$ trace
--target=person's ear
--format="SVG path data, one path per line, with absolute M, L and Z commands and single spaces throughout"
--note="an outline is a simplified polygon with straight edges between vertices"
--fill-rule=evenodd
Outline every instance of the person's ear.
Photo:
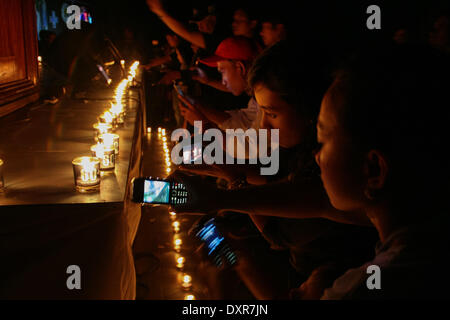
M 241 61 L 237 61 L 235 65 L 237 69 L 241 76 L 245 78 L 246 74 L 246 69 L 245 64 Z
M 365 196 L 370 200 L 375 200 L 380 194 L 383 188 L 385 187 L 389 171 L 389 164 L 388 159 L 385 154 L 378 150 L 370 150 L 366 155 L 364 166 L 364 169 L 366 177 L 366 186 L 364 192 Z

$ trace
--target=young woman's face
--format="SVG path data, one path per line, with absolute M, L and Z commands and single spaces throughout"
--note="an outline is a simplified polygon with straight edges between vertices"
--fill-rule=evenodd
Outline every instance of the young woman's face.
M 279 143 L 281 147 L 290 148 L 302 143 L 304 137 L 307 131 L 311 129 L 310 125 L 306 119 L 302 119 L 300 115 L 293 106 L 282 99 L 279 94 L 269 89 L 262 84 L 257 84 L 254 89 L 254 96 L 262 112 L 262 116 L 260 126 L 263 129 L 279 129 Z
M 363 155 L 357 149 L 353 143 L 350 136 L 345 132 L 339 119 L 339 103 L 331 93 L 333 89 L 329 89 L 324 98 L 322 103 L 317 125 L 317 135 L 320 148 L 316 154 L 316 161 L 320 168 L 321 172 L 321 178 L 331 203 L 336 208 L 345 211 L 354 211 L 362 209 L 364 205 L 364 187 L 366 183 L 363 172 Z

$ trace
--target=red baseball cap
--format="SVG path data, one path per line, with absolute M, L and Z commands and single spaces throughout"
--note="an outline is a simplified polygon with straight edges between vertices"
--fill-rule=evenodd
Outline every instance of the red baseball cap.
M 199 59 L 199 62 L 211 67 L 217 67 L 217 62 L 225 60 L 251 61 L 255 58 L 258 53 L 257 49 L 255 45 L 252 40 L 245 37 L 240 36 L 238 37 L 230 37 L 222 41 L 217 48 L 214 55 L 203 59 Z

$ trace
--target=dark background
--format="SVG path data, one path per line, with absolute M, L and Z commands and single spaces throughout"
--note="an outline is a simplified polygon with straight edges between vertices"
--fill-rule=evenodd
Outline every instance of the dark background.
M 219 22 L 223 29 L 231 32 L 231 22 L 234 9 L 243 4 L 251 7 L 260 12 L 267 8 L 281 9 L 285 17 L 291 21 L 291 28 L 300 47 L 312 40 L 319 43 L 326 50 L 332 51 L 339 55 L 360 46 L 361 42 L 372 42 L 380 39 L 391 38 L 396 29 L 408 27 L 411 33 L 412 41 L 425 41 L 431 27 L 432 19 L 440 12 L 448 12 L 450 1 L 438 0 L 429 1 L 421 0 L 411 1 L 401 0 L 379 1 L 351 0 L 340 1 L 330 0 L 301 1 L 289 0 L 263 1 L 253 0 L 221 0 L 217 1 L 205 0 L 165 0 L 164 4 L 169 11 L 179 19 L 187 22 L 192 15 L 192 7 L 203 8 L 214 2 L 220 15 Z M 145 0 L 113 1 L 107 0 L 90 0 L 78 1 L 46 0 L 48 10 L 54 9 L 59 15 L 63 3 L 73 3 L 85 7 L 91 14 L 96 28 L 115 41 L 119 41 L 124 28 L 130 28 L 135 34 L 135 38 L 147 53 L 150 49 L 152 40 L 164 41 L 164 33 L 168 30 L 162 22 L 148 9 Z M 367 7 L 372 4 L 380 5 L 381 10 L 382 30 L 367 30 L 366 25 L 366 20 L 369 16 L 366 12 Z M 66 26 L 61 22 L 55 31 L 60 32 Z M 40 6 L 43 0 L 37 0 Z M 48 28 L 52 30 L 50 23 Z

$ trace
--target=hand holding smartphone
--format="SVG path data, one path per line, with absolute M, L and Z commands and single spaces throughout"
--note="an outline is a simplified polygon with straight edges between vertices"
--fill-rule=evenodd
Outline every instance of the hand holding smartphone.
M 188 192 L 183 184 L 171 181 L 141 177 L 133 179 L 132 183 L 133 185 L 133 190 L 132 201 L 138 203 L 160 205 L 168 205 L 175 206 L 185 204 L 188 202 Z

